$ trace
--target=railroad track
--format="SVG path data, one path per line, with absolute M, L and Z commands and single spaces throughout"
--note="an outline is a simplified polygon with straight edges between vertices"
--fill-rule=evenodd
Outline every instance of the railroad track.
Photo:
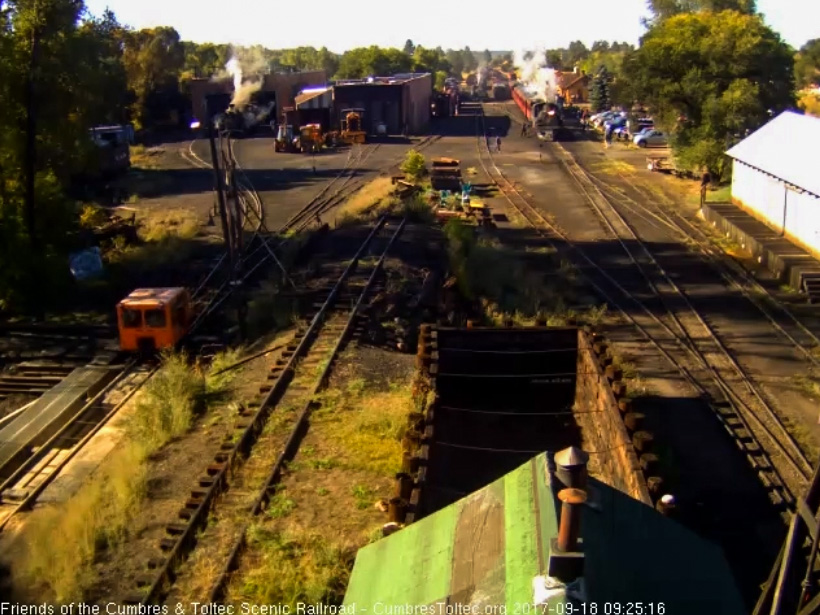
M 155 362 L 132 359 L 119 366 L 109 367 L 117 372 L 111 381 L 70 416 L 56 432 L 39 445 L 33 453 L 21 461 L 0 484 L 0 531 L 19 512 L 30 509 L 45 489 L 59 474 L 64 467 L 103 426 L 107 424 L 137 391 L 157 372 L 159 365 Z M 58 384 L 71 370 L 59 365 L 27 368 L 19 373 L 0 378 L 0 396 L 4 386 L 16 393 L 23 392 L 39 394 Z M 101 332 L 110 333 L 110 327 L 78 326 L 53 326 L 45 328 L 45 334 L 51 336 L 93 336 Z M 207 294 L 215 275 L 224 266 L 226 259 L 223 255 L 213 266 L 193 293 L 196 300 Z M 240 189 L 246 193 L 246 207 L 261 207 L 261 201 L 247 178 Z M 41 328 L 25 325 L 5 328 L 19 335 L 36 335 Z M 205 319 L 199 319 L 192 324 L 188 336 L 190 340 Z M 229 139 L 222 143 L 230 157 L 235 155 Z M 71 364 L 71 369 L 82 366 Z
M 131 398 L 137 391 L 158 369 L 158 365 L 150 365 L 133 360 L 126 364 L 108 385 L 90 399 L 53 435 L 45 442 L 8 477 L 0 483 L 0 532 L 18 512 L 30 509 L 45 489 L 68 463 L 90 440 Z
M 335 360 L 351 332 L 364 299 L 380 282 L 380 272 L 385 258 L 404 227 L 405 219 L 393 227 L 383 216 L 374 226 L 352 260 L 331 288 L 306 329 L 297 333 L 293 342 L 270 372 L 268 383 L 260 387 L 260 398 L 242 410 L 233 435 L 228 435 L 178 514 L 179 520 L 165 527 L 167 536 L 159 545 L 161 556 L 149 562 L 149 575 L 139 580 L 136 594 L 124 599 L 127 604 L 156 604 L 166 600 L 175 603 L 190 592 L 207 590 L 211 603 L 221 600 L 231 574 L 237 567 L 251 520 L 267 507 L 287 462 L 293 458 L 308 427 L 309 416 L 316 406 L 315 396 L 326 384 Z M 204 578 L 201 571 L 183 563 L 195 546 L 208 561 L 224 563 L 212 578 Z M 367 258 L 375 252 L 379 259 Z M 209 522 L 209 515 L 216 519 L 216 523 Z
M 820 347 L 820 337 L 797 316 L 755 279 L 744 266 L 714 244 L 714 240 L 696 224 L 677 211 L 659 206 L 653 210 L 603 182 L 593 174 L 588 173 L 590 179 L 613 202 L 639 216 L 658 229 L 673 234 L 703 256 L 705 260 L 731 288 L 744 296 L 784 338 L 788 339 L 801 354 L 816 367 L 820 367 L 820 361 L 813 351 Z M 657 200 L 657 194 L 645 194 L 653 200 Z M 638 193 L 644 194 L 640 187 L 632 184 Z
M 344 168 L 333 178 L 328 181 L 322 190 L 277 230 L 273 237 L 266 237 L 256 234 L 257 244 L 254 248 L 250 242 L 241 263 L 242 277 L 240 285 L 244 284 L 264 265 L 272 258 L 277 260 L 277 252 L 289 242 L 291 236 L 308 228 L 323 215 L 351 196 L 367 182 L 367 178 L 356 175 L 364 161 L 380 148 L 380 144 L 373 144 L 351 149 Z M 225 282 L 204 300 L 203 318 L 217 309 L 227 300 L 231 293 Z M 436 142 L 442 137 L 435 135 L 426 137 L 410 148 L 420 152 Z M 379 166 L 376 171 L 384 172 L 398 165 L 401 161 L 403 155 Z M 287 277 L 287 271 L 282 273 Z
M 610 256 L 628 259 L 630 271 L 602 266 L 546 219 L 500 171 L 488 150 L 485 157 L 484 118 L 482 109 L 477 118 L 477 145 L 481 164 L 488 176 L 494 180 L 507 200 L 537 232 L 581 266 L 581 273 L 592 288 L 611 306 L 619 310 L 705 400 L 766 487 L 772 502 L 791 508 L 811 473 L 810 464 L 786 430 L 782 421 L 764 399 L 757 398 L 755 385 L 739 366 L 710 326 L 631 229 L 630 225 L 610 205 L 609 209 L 568 160 L 568 171 L 591 202 L 597 207 L 606 227 L 621 247 Z M 669 304 L 671 298 L 683 303 L 681 309 Z M 652 295 L 650 299 L 641 298 L 648 287 Z M 627 310 L 627 305 L 638 310 Z

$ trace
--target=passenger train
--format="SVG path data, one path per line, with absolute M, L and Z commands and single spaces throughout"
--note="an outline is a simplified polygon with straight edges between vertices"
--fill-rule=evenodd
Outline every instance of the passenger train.
M 539 139 L 550 141 L 562 140 L 566 135 L 562 115 L 562 107 L 559 96 L 557 103 L 548 103 L 538 96 L 528 92 L 520 83 L 512 89 L 512 98 L 526 117 L 531 127 L 535 129 Z

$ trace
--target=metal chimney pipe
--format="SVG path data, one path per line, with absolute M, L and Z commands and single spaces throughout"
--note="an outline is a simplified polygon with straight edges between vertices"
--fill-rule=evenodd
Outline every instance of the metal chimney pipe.
M 587 496 L 586 492 L 580 489 L 570 488 L 561 490 L 558 494 L 558 498 L 562 503 L 562 507 L 557 544 L 560 551 L 567 552 L 572 552 L 577 549 L 580 530 L 581 510 L 581 505 L 587 500 Z
M 589 455 L 577 447 L 571 446 L 555 454 L 554 459 L 556 466 L 555 473 L 556 477 L 565 488 L 574 488 L 585 490 L 588 476 L 587 465 L 589 459 Z

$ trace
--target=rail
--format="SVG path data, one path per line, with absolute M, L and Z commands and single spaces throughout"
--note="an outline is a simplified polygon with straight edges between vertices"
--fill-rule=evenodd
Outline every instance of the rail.
M 657 333 L 650 333 L 649 326 L 659 326 L 668 336 L 668 341 L 681 345 L 679 334 L 674 331 L 638 298 L 627 290 L 603 268 L 545 218 L 515 187 L 498 168 L 488 149 L 489 163 L 496 173 L 491 172 L 484 158 L 482 146 L 486 146 L 483 107 L 477 117 L 477 145 L 480 161 L 487 175 L 495 180 L 507 200 L 545 239 L 554 244 L 557 239 L 589 266 L 586 271 L 580 273 L 593 289 L 608 303 L 620 311 L 624 318 L 633 324 L 636 328 L 684 378 L 694 389 L 709 399 L 714 399 L 714 395 L 687 368 L 680 359 L 676 359 L 663 345 Z M 795 503 L 795 492 L 777 469 L 766 449 L 762 445 L 749 424 L 749 420 L 760 422 L 759 417 L 750 412 L 743 412 L 737 396 L 726 383 L 712 373 L 717 388 L 722 391 L 728 389 L 727 397 L 739 421 L 728 420 L 716 405 L 709 404 L 715 415 L 729 434 L 739 443 L 750 438 L 757 443 L 758 454 L 747 451 L 747 459 L 765 484 L 778 494 L 787 506 Z M 638 317 L 629 313 L 619 302 L 587 273 L 593 271 L 639 309 L 650 320 L 641 324 Z M 799 462 L 791 458 L 792 450 L 775 438 L 771 438 L 774 449 L 789 460 L 798 474 L 798 480 L 805 480 L 806 473 Z M 690 338 L 682 349 L 698 360 L 698 355 L 691 346 L 695 343 Z M 773 419 L 783 429 L 782 421 L 775 415 Z M 708 365 L 697 362 L 711 373 Z M 633 255 L 628 251 L 628 256 L 634 260 Z
M 174 582 L 176 570 L 194 547 L 198 530 L 204 525 L 218 495 L 225 490 L 233 474 L 242 471 L 239 462 L 241 458 L 250 459 L 250 453 L 262 434 L 262 429 L 276 405 L 282 400 L 295 376 L 298 364 L 307 354 L 320 332 L 329 312 L 334 306 L 343 287 L 358 266 L 359 262 L 387 221 L 383 216 L 377 222 L 331 290 L 321 307 L 311 321 L 284 367 L 255 411 L 246 411 L 242 416 L 250 419 L 237 437 L 225 442 L 215 456 L 215 462 L 208 467 L 206 476 L 200 479 L 198 488 L 193 491 L 185 509 L 184 528 L 177 524 L 168 526 L 169 539 L 163 542 L 164 558 L 143 595 L 125 599 L 128 604 L 152 604 L 161 601 Z M 264 504 L 269 488 L 278 478 L 282 463 L 293 450 L 296 430 L 305 422 L 313 395 L 309 396 L 308 403 L 296 423 L 287 444 L 261 490 L 254 509 Z M 318 384 L 323 383 L 342 342 L 341 337 L 332 352 Z M 403 221 L 388 244 L 385 255 L 404 226 Z M 348 319 L 347 333 L 361 302 L 362 297 Z M 384 253 L 376 268 L 380 268 L 384 258 Z M 374 276 L 370 281 L 364 292 L 368 292 Z

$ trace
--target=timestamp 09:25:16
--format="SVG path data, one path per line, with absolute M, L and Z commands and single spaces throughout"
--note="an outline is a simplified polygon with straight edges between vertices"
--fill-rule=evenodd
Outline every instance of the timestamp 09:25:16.
M 520 612 L 512 615 L 639 615 L 673 615 L 667 611 L 665 603 L 658 602 L 560 602 L 555 605 L 541 607 L 533 606 L 531 611 L 527 613 L 526 605 Z

